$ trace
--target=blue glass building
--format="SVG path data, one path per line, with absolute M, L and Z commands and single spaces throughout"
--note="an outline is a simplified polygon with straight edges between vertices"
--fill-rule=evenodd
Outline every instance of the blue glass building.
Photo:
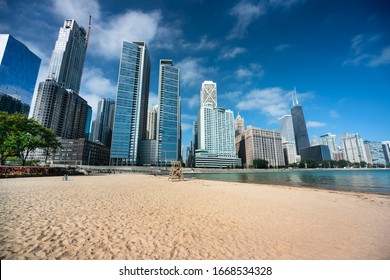
M 173 161 L 178 161 L 181 157 L 181 152 L 180 107 L 180 91 L 179 68 L 173 66 L 173 60 L 160 60 L 159 89 L 158 97 L 157 138 L 157 156 L 158 164 L 162 164 L 166 163 L 169 164 Z
M 41 59 L 28 49 L 25 45 L 8 34 L 0 34 L 0 111 L 6 111 L 10 113 L 19 112 L 25 114 L 29 113 L 31 103 L 41 61 Z
M 113 99 L 107 98 L 103 98 L 99 101 L 98 105 L 95 123 L 94 133 L 93 140 L 98 141 L 107 146 L 111 145 L 113 118 L 115 103 Z
M 122 47 L 119 70 L 113 130 L 110 160 L 111 165 L 137 165 L 140 161 L 140 155 L 138 151 L 141 140 L 146 139 L 146 132 L 148 103 L 150 72 L 150 60 L 148 51 L 145 42 L 135 42 L 131 43 L 124 41 Z

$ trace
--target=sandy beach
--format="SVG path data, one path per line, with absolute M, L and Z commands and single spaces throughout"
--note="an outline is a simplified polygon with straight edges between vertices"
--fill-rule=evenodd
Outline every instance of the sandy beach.
M 62 181 L 60 177 L 0 179 L 0 259 L 97 259 L 101 260 L 120 259 L 264 259 L 390 259 L 390 196 L 370 194 L 338 192 L 289 187 L 193 180 L 170 182 L 164 177 L 136 174 L 117 174 L 101 176 L 71 176 L 68 181 Z

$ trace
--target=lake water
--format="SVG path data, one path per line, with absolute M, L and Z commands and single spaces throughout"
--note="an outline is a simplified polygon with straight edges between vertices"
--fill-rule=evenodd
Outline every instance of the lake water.
M 390 169 L 368 170 L 362 170 L 318 170 L 296 171 L 269 171 L 249 173 L 218 173 L 186 174 L 186 177 L 194 177 L 199 179 L 216 180 L 220 181 L 237 182 L 265 184 L 282 185 L 301 187 L 348 191 L 363 192 L 386 194 L 390 194 Z

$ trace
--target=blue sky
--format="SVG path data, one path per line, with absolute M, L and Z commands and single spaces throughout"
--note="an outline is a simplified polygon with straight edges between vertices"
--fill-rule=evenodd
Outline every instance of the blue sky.
M 40 1 L 0 0 L 0 33 L 9 33 L 24 43 L 42 59 L 38 82 L 45 79 L 51 54 L 60 28 L 66 18 L 74 18 L 81 25 L 87 28 L 88 14 L 92 14 L 92 29 L 80 93 L 96 111 L 98 98 L 107 97 L 115 98 L 121 41 L 146 41 L 152 58 L 150 106 L 157 102 L 158 82 L 158 65 L 160 59 L 172 59 L 181 70 L 182 119 L 183 129 L 183 147 L 187 146 L 191 140 L 192 124 L 196 117 L 199 106 L 199 93 L 202 81 L 211 80 L 217 83 L 218 93 L 218 105 L 233 111 L 236 116 L 238 110 L 245 119 L 245 124 L 268 129 L 279 129 L 278 118 L 290 112 L 292 91 L 295 86 L 305 114 L 310 138 L 330 132 L 339 135 L 346 132 L 360 133 L 363 139 L 374 141 L 390 140 L 389 110 L 390 102 L 390 3 L 384 0 L 350 1 L 320 0 L 221 1 L 183 0 L 106 1 L 90 0 L 44 0 Z

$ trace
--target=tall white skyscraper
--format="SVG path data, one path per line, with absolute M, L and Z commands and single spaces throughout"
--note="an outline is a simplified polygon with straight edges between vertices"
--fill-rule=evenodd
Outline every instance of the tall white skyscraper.
M 79 93 L 83 69 L 86 53 L 88 42 L 88 37 L 87 33 L 83 27 L 79 27 L 74 19 L 66 19 L 63 26 L 60 30 L 51 58 L 49 68 L 48 78 L 50 78 L 57 82 L 63 88 L 72 90 L 77 93 Z
M 46 127 L 53 129 L 57 136 L 65 138 L 80 138 L 85 137 L 85 130 L 89 117 L 90 107 L 87 103 L 79 94 L 80 85 L 87 48 L 89 35 L 84 28 L 78 26 L 75 20 L 71 19 L 66 19 L 60 31 L 52 55 L 49 67 L 48 78 L 39 84 L 33 114 L 33 116 L 38 122 Z
M 201 97 L 200 104 L 202 106 L 206 106 L 217 107 L 217 84 L 211 81 L 205 81 L 202 83 L 200 99 Z
M 365 150 L 363 141 L 359 134 L 357 133 L 353 134 L 349 133 L 344 133 L 346 134 L 342 134 L 339 138 L 340 140 L 340 144 L 343 150 L 345 157 L 346 160 L 351 162 L 354 163 L 367 162 L 367 158 Z
M 335 154 L 337 150 L 336 139 L 336 135 L 329 133 L 325 134 L 320 136 L 320 143 L 323 145 L 327 145 L 329 148 L 332 160 L 333 159 L 335 159 Z
M 198 120 L 199 122 L 199 137 L 198 150 L 195 157 L 195 165 L 198 167 L 224 167 L 234 165 L 240 165 L 241 163 L 236 154 L 235 143 L 234 115 L 232 111 L 217 107 L 217 90 L 216 83 L 209 81 L 205 81 L 202 85 L 200 93 L 201 95 L 201 103 Z

